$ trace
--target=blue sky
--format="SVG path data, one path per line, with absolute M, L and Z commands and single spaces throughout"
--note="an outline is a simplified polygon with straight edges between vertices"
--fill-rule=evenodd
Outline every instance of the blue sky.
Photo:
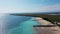
M 60 11 L 60 0 L 0 0 L 0 13 L 16 13 L 21 12 L 19 13 L 24 12 L 40 12 L 53 11 Z

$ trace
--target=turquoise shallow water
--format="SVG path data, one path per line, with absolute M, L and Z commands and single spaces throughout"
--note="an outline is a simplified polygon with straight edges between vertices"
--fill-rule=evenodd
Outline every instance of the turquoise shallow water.
M 20 26 L 16 28 L 11 29 L 8 33 L 11 34 L 36 34 L 35 27 L 34 29 L 33 25 L 40 25 L 37 21 L 33 21 L 35 20 L 32 16 L 32 18 L 20 24 Z

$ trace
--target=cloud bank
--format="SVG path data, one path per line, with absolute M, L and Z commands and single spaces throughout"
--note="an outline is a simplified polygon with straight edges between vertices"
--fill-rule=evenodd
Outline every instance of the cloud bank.
M 53 11 L 60 11 L 60 4 L 55 4 L 55 5 L 46 5 L 45 7 L 44 5 L 36 5 L 37 6 L 33 5 L 30 7 L 29 8 L 17 8 L 17 7 L 11 7 L 11 8 L 0 8 L 0 13 L 23 13 L 23 12 L 49 12 L 50 11 L 50 12 L 53 12 Z M 34 7 L 33 6 L 34 6 Z M 33 8 L 32 8 L 33 7 Z
M 58 0 L 0 0 L 0 13 L 17 13 L 30 12 L 51 12 L 56 11 L 60 11 L 60 1 Z

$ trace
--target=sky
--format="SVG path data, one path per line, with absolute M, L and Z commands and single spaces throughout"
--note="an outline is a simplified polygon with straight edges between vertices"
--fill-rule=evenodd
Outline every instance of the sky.
M 31 12 L 49 12 L 56 11 L 60 11 L 60 0 L 0 0 L 0 13 L 18 13 Z

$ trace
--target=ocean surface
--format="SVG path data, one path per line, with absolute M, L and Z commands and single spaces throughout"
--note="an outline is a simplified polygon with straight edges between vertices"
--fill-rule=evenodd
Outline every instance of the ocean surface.
M 36 34 L 35 27 L 34 29 L 33 25 L 40 25 L 37 21 L 36 22 L 34 17 L 21 16 L 16 16 L 8 14 L 0 14 L 0 34 Z

